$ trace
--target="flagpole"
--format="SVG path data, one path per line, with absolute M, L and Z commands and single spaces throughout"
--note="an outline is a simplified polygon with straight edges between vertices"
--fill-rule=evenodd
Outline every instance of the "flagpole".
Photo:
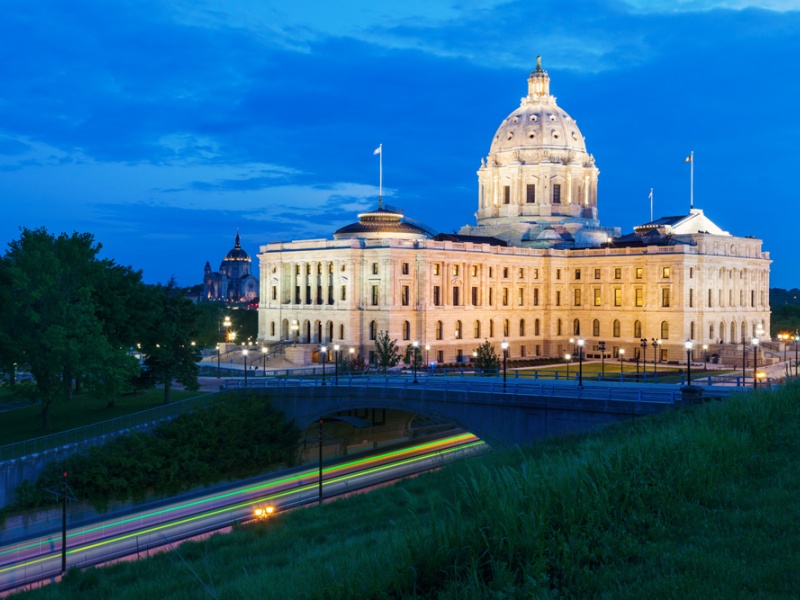
M 382 207 L 382 142 L 374 153 L 379 155 L 379 209 L 383 208 Z
M 690 153 L 690 214 L 693 209 L 693 198 L 694 176 L 694 165 L 693 156 L 694 152 L 692 150 Z
M 654 221 L 653 220 L 653 188 L 651 188 L 649 196 L 650 200 L 650 222 Z

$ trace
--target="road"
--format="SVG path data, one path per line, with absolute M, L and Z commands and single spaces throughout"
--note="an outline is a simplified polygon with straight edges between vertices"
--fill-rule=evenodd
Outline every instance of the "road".
M 118 558 L 133 555 L 204 533 L 221 529 L 234 523 L 254 519 L 254 509 L 270 505 L 278 512 L 318 500 L 319 470 L 315 467 L 267 478 L 262 481 L 145 511 L 111 519 L 84 527 L 69 529 L 67 533 L 67 567 L 96 565 Z M 469 433 L 459 433 L 343 461 L 325 467 L 323 471 L 323 493 L 326 498 L 336 496 L 438 467 L 446 461 L 484 451 L 485 444 Z M 49 535 L 0 547 L 0 592 L 36 582 L 55 579 L 61 574 L 62 562 L 61 531 Z

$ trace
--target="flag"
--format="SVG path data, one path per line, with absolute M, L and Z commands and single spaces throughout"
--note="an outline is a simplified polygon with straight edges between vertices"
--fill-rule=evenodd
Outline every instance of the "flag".
M 377 148 L 375 149 L 373 154 L 375 155 L 382 154 L 382 144 Z
M 692 157 L 691 155 L 685 158 L 684 162 L 689 163 L 693 162 Z

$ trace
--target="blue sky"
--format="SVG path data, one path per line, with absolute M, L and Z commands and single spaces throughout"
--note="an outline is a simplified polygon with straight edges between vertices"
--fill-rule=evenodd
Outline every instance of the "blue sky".
M 796 179 L 800 122 L 797 96 L 800 86 L 800 0 L 433 1 L 429 0 L 309 0 L 292 3 L 263 0 L 9 0 L 0 24 L 0 243 L 18 238 L 20 226 L 93 233 L 109 258 L 143 271 L 147 282 L 165 281 L 174 275 L 181 285 L 199 284 L 206 259 L 216 270 L 239 228 L 244 248 L 255 258 L 260 243 L 327 236 L 377 202 L 378 160 L 372 150 L 383 143 L 385 200 L 440 231 L 450 232 L 473 222 L 477 203 L 477 170 L 501 121 L 518 106 L 537 55 L 541 55 L 559 105 L 575 118 L 601 170 L 598 204 L 601 223 L 628 231 L 649 218 L 648 190 L 655 188 L 655 217 L 688 212 L 689 169 L 682 159 L 695 151 L 695 205 L 731 234 L 760 236 L 773 259 L 772 287 L 800 286 L 795 260 L 796 239 L 777 224 L 795 229 L 800 218 Z

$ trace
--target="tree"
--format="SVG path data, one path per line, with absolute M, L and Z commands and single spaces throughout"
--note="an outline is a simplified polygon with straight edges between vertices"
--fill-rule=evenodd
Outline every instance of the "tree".
M 10 362 L 30 371 L 36 382 L 37 397 L 40 401 L 43 428 L 48 430 L 51 405 L 59 398 L 67 400 L 71 397 L 74 382 L 84 381 L 95 389 L 113 390 L 130 370 L 131 359 L 127 358 L 127 350 L 110 341 L 101 312 L 97 287 L 114 263 L 96 258 L 102 246 L 95 243 L 92 234 L 61 234 L 56 238 L 43 228 L 33 230 L 23 229 L 19 240 L 12 241 L 0 262 L 0 284 L 4 290 L 0 312 L 0 358 L 6 365 Z
M 166 286 L 153 286 L 151 290 L 152 304 L 154 311 L 141 349 L 146 354 L 145 365 L 148 375 L 157 383 L 164 384 L 164 404 L 169 404 L 172 385 L 176 380 L 190 390 L 199 389 L 197 378 L 199 371 L 197 363 L 200 359 L 200 351 L 196 344 L 192 344 L 198 333 L 198 325 L 201 313 L 195 305 L 178 293 L 173 285 Z
M 477 354 L 475 362 L 475 367 L 477 371 L 485 375 L 497 373 L 500 366 L 500 360 L 496 353 L 493 345 L 487 340 L 476 349 Z
M 397 345 L 397 341 L 390 339 L 388 333 L 381 330 L 377 334 L 375 343 L 376 347 L 376 352 L 377 364 L 385 373 L 388 368 L 396 366 L 401 361 L 401 356 Z

